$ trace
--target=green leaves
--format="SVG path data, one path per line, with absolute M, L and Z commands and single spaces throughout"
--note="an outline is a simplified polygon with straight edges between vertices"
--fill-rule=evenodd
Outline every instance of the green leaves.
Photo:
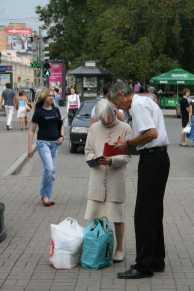
M 189 70 L 193 70 L 194 66 L 194 60 L 193 56 L 194 46 L 194 0 L 119 0 L 50 0 L 49 4 L 44 7 L 38 7 L 37 12 L 44 25 L 52 42 L 51 49 L 51 55 L 56 58 L 63 58 L 74 66 L 78 65 L 83 59 L 93 59 L 97 60 L 108 69 L 112 72 L 114 77 L 139 79 L 143 81 L 148 80 L 154 75 L 172 68 L 178 64 Z

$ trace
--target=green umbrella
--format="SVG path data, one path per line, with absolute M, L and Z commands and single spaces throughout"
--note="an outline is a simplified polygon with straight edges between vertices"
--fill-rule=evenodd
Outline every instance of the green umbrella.
M 194 74 L 188 72 L 180 68 L 176 68 L 176 69 L 170 71 L 162 74 L 158 76 L 154 77 L 150 80 L 150 83 L 155 85 L 160 84 L 178 85 L 194 85 Z

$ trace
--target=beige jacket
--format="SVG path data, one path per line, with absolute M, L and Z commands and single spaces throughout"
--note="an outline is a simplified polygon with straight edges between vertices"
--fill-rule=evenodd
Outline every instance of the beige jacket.
M 126 190 L 126 173 L 127 165 L 129 161 L 129 157 L 124 155 L 112 157 L 112 166 L 99 166 L 95 168 L 90 168 L 89 184 L 88 199 L 103 202 L 103 201 L 123 203 L 125 202 Z M 130 138 L 131 133 L 131 129 L 129 125 L 125 123 L 120 121 L 116 121 L 116 125 L 112 128 L 106 128 L 99 122 L 92 125 L 89 131 L 86 143 L 85 152 L 87 161 L 103 156 L 104 143 L 108 142 L 110 144 L 116 143 L 119 137 L 125 141 Z

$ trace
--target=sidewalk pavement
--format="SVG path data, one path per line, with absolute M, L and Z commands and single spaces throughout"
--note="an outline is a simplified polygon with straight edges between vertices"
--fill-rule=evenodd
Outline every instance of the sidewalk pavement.
M 2 130 L 4 131 L 0 131 L 0 176 L 2 176 L 11 166 L 27 149 L 27 131 L 21 132 L 23 131 L 10 131 Z
M 133 158 L 129 165 L 127 183 L 128 191 L 126 207 L 126 261 L 110 268 L 98 271 L 88 271 L 78 267 L 72 270 L 55 270 L 48 264 L 48 249 L 51 223 L 58 223 L 68 216 L 77 218 L 82 225 L 86 224 L 83 218 L 86 204 L 88 177 L 88 170 L 82 154 L 69 155 L 67 143 L 61 147 L 57 164 L 57 178 L 54 198 L 57 204 L 52 208 L 43 208 L 40 203 L 38 195 L 41 172 L 41 165 L 37 155 L 26 165 L 18 176 L 12 176 L 0 179 L 0 200 L 6 204 L 6 215 L 5 215 L 8 237 L 0 246 L 0 291 L 7 291 L 85 291 L 194 291 L 194 197 L 193 193 L 194 185 L 194 170 L 193 163 L 194 153 L 192 148 L 180 148 L 175 143 L 175 136 L 178 136 L 177 121 L 171 118 L 167 126 L 171 136 L 173 135 L 170 153 L 172 166 L 165 199 L 165 233 L 167 252 L 167 266 L 165 272 L 156 274 L 154 278 L 130 281 L 118 280 L 116 276 L 118 272 L 125 270 L 135 259 L 135 243 L 133 221 L 134 209 L 136 194 L 137 158 Z
M 13 130 L 7 131 L 6 128 L 6 119 L 5 115 L 0 112 L 0 177 L 14 164 L 16 160 L 20 158 L 27 150 L 27 131 L 21 131 L 18 127 L 18 125 L 16 119 L 16 112 L 14 115 L 13 124 L 12 122 Z M 67 125 L 67 116 L 65 107 L 60 107 L 61 114 L 65 121 L 64 124 Z M 31 113 L 30 113 L 28 117 L 30 120 Z
M 56 291 L 120 291 L 190 291 L 194 290 L 194 229 L 193 225 L 194 219 L 194 199 L 191 191 L 194 187 L 194 178 L 183 179 L 179 178 L 170 178 L 168 185 L 165 206 L 165 223 L 167 251 L 167 267 L 165 273 L 157 274 L 153 278 L 134 281 L 123 281 L 116 278 L 117 272 L 122 271 L 135 261 L 135 244 L 133 222 L 133 215 L 136 192 L 136 159 L 132 162 L 133 170 L 128 178 L 128 198 L 126 211 L 127 233 L 126 237 L 127 255 L 125 262 L 100 271 L 87 271 L 78 267 L 70 271 L 60 270 L 56 271 L 48 265 L 48 250 L 50 227 L 50 223 L 58 223 L 68 216 L 77 218 L 81 224 L 85 223 L 83 219 L 86 202 L 88 170 L 83 161 L 83 156 L 80 155 L 64 158 L 63 148 L 59 158 L 58 170 L 61 174 L 57 179 L 55 191 L 56 206 L 51 209 L 44 208 L 40 205 L 37 193 L 40 180 L 40 167 L 37 155 L 34 160 L 23 172 L 21 176 L 14 176 L 0 180 L 0 200 L 6 204 L 6 223 L 9 237 L 0 245 L 0 285 L 2 291 L 30 291 L 34 290 L 41 291 L 45 290 Z M 64 170 L 63 162 L 67 165 Z M 29 176 L 29 172 L 34 174 Z

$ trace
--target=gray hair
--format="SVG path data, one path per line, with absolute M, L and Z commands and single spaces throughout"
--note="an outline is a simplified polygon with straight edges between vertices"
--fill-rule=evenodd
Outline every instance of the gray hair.
M 107 96 L 110 101 L 114 103 L 114 101 L 115 101 L 121 96 L 126 96 L 132 94 L 132 90 L 130 86 L 125 82 L 119 79 L 117 81 L 113 83 L 109 91 L 109 92 L 108 96 Z
M 97 103 L 95 111 L 97 120 L 103 120 L 101 119 L 107 120 L 109 116 L 111 116 L 113 121 L 113 123 L 116 119 L 116 113 L 114 109 L 112 104 L 106 99 L 103 99 L 101 100 Z
M 153 94 L 157 91 L 156 90 L 154 87 L 150 86 L 148 88 L 148 92 L 152 94 Z

